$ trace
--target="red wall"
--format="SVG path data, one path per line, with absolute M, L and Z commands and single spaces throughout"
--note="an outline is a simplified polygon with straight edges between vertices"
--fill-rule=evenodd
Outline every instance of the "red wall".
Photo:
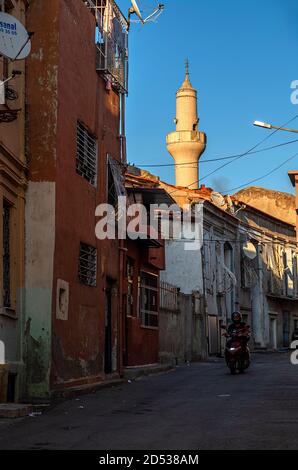
M 28 87 L 28 102 L 34 110 L 30 126 L 31 153 L 38 156 L 31 165 L 30 180 L 56 182 L 56 222 L 53 291 L 52 364 L 51 378 L 52 388 L 69 384 L 97 381 L 104 378 L 104 320 L 105 290 L 107 277 L 114 283 L 112 303 L 113 343 L 117 352 L 118 373 L 121 371 L 121 355 L 119 307 L 119 241 L 99 242 L 95 236 L 95 210 L 98 204 L 106 201 L 106 153 L 120 160 L 119 119 L 119 97 L 117 93 L 106 90 L 104 81 L 96 71 L 95 19 L 82 0 L 52 0 L 48 2 L 34 2 L 30 8 L 30 26 L 35 33 L 33 54 L 37 54 L 42 50 L 40 62 L 35 61 Z M 81 120 L 98 139 L 98 184 L 96 189 L 76 173 L 76 132 L 77 120 Z M 80 241 L 97 247 L 98 263 L 96 288 L 84 286 L 78 280 L 78 265 Z M 69 316 L 68 322 L 56 320 L 56 293 L 57 279 L 66 280 L 70 285 Z M 40 94 L 40 83 L 46 82 L 50 85 Z
M 144 270 L 154 274 L 159 275 L 159 269 L 148 262 L 150 258 L 149 254 L 152 250 L 145 247 L 141 242 L 133 242 L 128 240 L 126 244 L 127 250 L 127 256 L 133 260 L 134 264 L 133 294 L 134 300 L 134 308 L 133 317 L 126 317 L 126 332 L 127 336 L 126 341 L 126 366 L 134 366 L 157 363 L 159 360 L 159 333 L 158 329 L 142 327 L 139 316 L 138 303 L 138 278 L 140 275 L 140 271 Z M 164 247 L 154 250 L 156 260 L 164 257 Z
M 119 256 L 118 241 L 99 242 L 95 236 L 95 210 L 98 204 L 106 202 L 106 177 L 107 173 L 106 158 L 107 153 L 120 160 L 119 121 L 119 96 L 112 91 L 108 92 L 105 88 L 105 82 L 96 71 L 95 30 L 95 19 L 81 1 L 74 0 L 70 2 L 61 1 L 60 20 L 59 69 L 59 97 L 57 183 L 56 247 L 55 260 L 54 286 L 58 278 L 68 280 L 70 287 L 69 321 L 65 323 L 54 320 L 54 356 L 53 381 L 60 377 L 70 380 L 84 376 L 102 376 L 104 364 L 104 314 L 106 278 L 111 278 L 119 292 Z M 76 127 L 78 119 L 82 121 L 98 139 L 98 183 L 96 189 L 76 173 Z M 98 258 L 97 289 L 79 284 L 77 276 L 80 241 L 97 247 Z M 116 340 L 118 327 L 118 303 L 116 293 L 113 298 L 113 344 Z M 79 362 L 86 361 L 83 369 Z M 54 290 L 53 301 L 55 306 L 55 291 Z

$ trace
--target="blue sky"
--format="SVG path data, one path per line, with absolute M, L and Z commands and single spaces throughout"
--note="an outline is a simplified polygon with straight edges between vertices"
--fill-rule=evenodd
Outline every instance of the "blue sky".
M 174 130 L 175 104 L 175 93 L 183 81 L 185 57 L 189 57 L 192 84 L 198 89 L 200 129 L 207 134 L 208 144 L 200 164 L 200 179 L 214 170 L 223 162 L 203 162 L 208 159 L 243 153 L 265 138 L 270 131 L 253 127 L 252 122 L 256 119 L 282 125 L 298 113 L 298 106 L 291 103 L 291 82 L 298 79 L 298 2 L 294 0 L 252 0 L 248 2 L 213 0 L 164 0 L 167 9 L 157 22 L 143 26 L 133 23 L 130 34 L 130 64 L 129 96 L 127 100 L 127 120 L 128 160 L 137 165 L 174 163 L 165 146 L 166 134 Z M 268 172 L 296 153 L 298 149 L 298 142 L 280 148 L 242 158 L 202 181 L 217 190 L 228 191 Z M 298 157 L 256 185 L 288 192 L 294 192 L 287 175 L 288 170 L 298 168 Z M 298 138 L 295 134 L 279 132 L 262 145 L 267 147 Z M 174 167 L 149 169 L 169 183 L 174 183 Z M 130 0 L 118 0 L 119 7 L 126 13 Z M 140 4 L 150 7 L 158 3 L 152 0 L 140 0 Z M 298 117 L 291 125 L 298 128 Z

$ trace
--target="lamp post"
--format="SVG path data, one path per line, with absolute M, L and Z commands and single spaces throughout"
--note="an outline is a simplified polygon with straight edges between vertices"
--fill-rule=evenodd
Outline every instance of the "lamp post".
M 267 129 L 274 129 L 289 132 L 294 133 L 298 133 L 298 130 L 296 129 L 286 128 L 273 125 L 272 124 L 259 121 L 254 121 L 254 126 L 255 126 Z
M 296 214 L 297 212 L 296 221 L 296 234 L 297 244 L 296 249 L 298 254 L 298 170 L 296 171 L 289 171 L 288 174 L 292 184 L 295 187 L 296 191 Z M 298 130 L 289 128 L 281 127 L 276 126 L 269 123 L 267 123 L 259 121 L 255 121 L 253 124 L 258 127 L 264 128 L 267 129 L 273 129 L 294 133 L 298 133 Z

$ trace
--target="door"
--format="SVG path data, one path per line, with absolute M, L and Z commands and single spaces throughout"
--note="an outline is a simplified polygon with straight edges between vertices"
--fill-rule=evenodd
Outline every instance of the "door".
M 105 302 L 105 358 L 105 362 L 104 366 L 105 374 L 112 374 L 112 301 L 111 288 L 110 286 L 106 289 Z
M 277 321 L 275 317 L 271 316 L 270 319 L 269 333 L 270 337 L 270 348 L 273 349 L 277 349 Z
M 218 317 L 216 316 L 210 316 L 208 317 L 209 331 L 209 355 L 214 355 L 219 353 L 218 328 Z
M 290 314 L 288 311 L 284 311 L 283 314 L 283 347 L 289 347 L 290 339 Z

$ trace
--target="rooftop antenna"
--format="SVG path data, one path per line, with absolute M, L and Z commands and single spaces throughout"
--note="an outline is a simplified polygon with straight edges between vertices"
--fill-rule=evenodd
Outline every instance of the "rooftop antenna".
M 132 5 L 128 13 L 128 30 L 130 29 L 131 21 L 132 23 L 131 17 L 134 13 L 138 16 L 139 20 L 135 20 L 135 22 L 141 22 L 143 25 L 148 22 L 156 20 L 159 15 L 163 12 L 164 8 L 164 4 L 158 4 L 157 8 L 148 16 L 145 18 L 143 18 L 141 11 L 138 5 L 137 0 L 131 0 Z

